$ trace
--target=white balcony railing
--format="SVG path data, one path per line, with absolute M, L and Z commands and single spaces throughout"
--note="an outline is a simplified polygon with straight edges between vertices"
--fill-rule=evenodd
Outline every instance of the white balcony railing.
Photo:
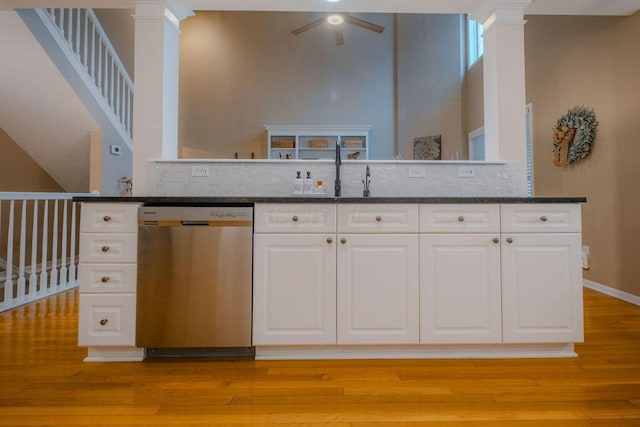
M 8 310 L 33 301 L 77 286 L 78 235 L 79 219 L 79 204 L 70 200 L 75 196 L 88 196 L 93 194 L 47 193 L 22 193 L 0 192 L 0 312 Z
M 93 11 L 89 9 L 67 8 L 35 9 L 42 20 L 49 23 L 50 31 L 73 51 L 73 55 L 87 74 L 88 78 L 92 81 L 97 93 L 121 125 L 121 133 L 130 145 L 132 138 L 132 119 L 134 86 L 131 79 Z

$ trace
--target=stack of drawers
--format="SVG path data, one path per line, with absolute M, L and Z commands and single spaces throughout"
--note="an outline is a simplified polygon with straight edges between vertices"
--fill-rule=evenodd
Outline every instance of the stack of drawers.
M 79 278 L 80 300 L 78 342 L 80 346 L 109 346 L 126 347 L 135 345 L 136 303 L 137 215 L 138 205 L 133 203 L 127 204 L 118 204 L 84 203 L 81 214 L 80 235 Z

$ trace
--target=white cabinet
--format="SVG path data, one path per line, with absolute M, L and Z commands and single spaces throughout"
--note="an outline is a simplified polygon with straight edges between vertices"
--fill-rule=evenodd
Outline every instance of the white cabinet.
M 79 244 L 79 280 L 80 296 L 78 338 L 78 345 L 92 347 L 135 346 L 135 340 L 137 229 L 137 204 L 97 203 L 82 203 Z
M 369 140 L 370 126 L 338 125 L 315 125 L 266 125 L 267 135 L 267 150 L 269 159 L 305 159 L 309 160 L 326 159 L 335 159 L 336 142 L 340 141 L 342 148 L 341 154 L 343 159 L 350 159 L 365 160 L 369 158 Z
M 418 234 L 408 235 L 382 234 L 339 234 L 337 285 L 338 317 L 338 344 L 418 344 L 419 331 L 418 270 Z
M 336 255 L 335 234 L 254 234 L 254 266 L 253 345 L 336 344 Z
M 581 227 L 580 205 L 574 204 L 533 205 L 519 204 L 501 205 L 502 239 L 501 245 L 502 259 L 502 277 L 503 339 L 504 343 L 583 342 L 582 276 L 581 261 L 581 236 L 579 232 Z
M 439 343 L 500 343 L 502 339 L 501 328 L 500 238 L 500 206 L 496 204 L 430 204 L 420 206 L 420 260 L 421 342 L 426 344 Z
M 500 247 L 499 232 L 490 234 L 424 234 L 420 236 L 420 304 L 421 308 L 420 327 L 420 341 L 425 344 L 438 343 L 498 343 L 502 342 L 500 267 Z

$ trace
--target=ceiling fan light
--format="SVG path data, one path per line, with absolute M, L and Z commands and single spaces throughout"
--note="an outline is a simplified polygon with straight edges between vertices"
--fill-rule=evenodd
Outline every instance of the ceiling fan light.
M 327 16 L 327 18 L 326 19 L 329 24 L 334 25 L 339 25 L 343 23 L 344 21 L 344 17 L 341 15 L 335 14 L 334 14 Z

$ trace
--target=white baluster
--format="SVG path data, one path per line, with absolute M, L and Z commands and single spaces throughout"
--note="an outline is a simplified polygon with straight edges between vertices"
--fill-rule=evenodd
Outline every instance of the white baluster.
M 90 28 L 89 23 L 88 15 L 85 9 L 84 16 L 84 21 L 83 44 L 83 53 L 82 58 L 83 58 L 82 62 L 85 67 L 85 71 L 86 69 L 90 76 L 91 74 L 90 69 L 88 65 L 88 38 Z
M 95 28 L 92 23 L 91 26 L 91 51 L 90 53 L 91 57 L 91 61 L 90 74 L 93 81 L 96 82 L 96 45 Z
M 37 260 L 38 238 L 38 199 L 34 200 L 33 213 L 33 221 L 31 245 L 31 272 L 29 278 L 29 299 L 32 300 L 36 298 L 37 292 L 37 286 L 38 286 L 36 273 L 37 269 Z
M 25 266 L 27 233 L 26 232 L 26 207 L 27 201 L 22 199 L 20 231 L 19 260 L 19 271 L 17 283 L 17 297 L 19 301 L 23 301 L 25 297 L 26 293 Z
M 58 253 L 57 248 L 58 250 L 58 201 L 53 199 L 54 207 L 53 229 L 52 244 L 52 256 L 51 260 L 52 266 L 50 276 L 50 291 L 56 291 L 59 285 L 58 279 L 57 260 Z
M 7 241 L 6 271 L 7 278 L 6 278 L 4 290 L 4 305 L 11 305 L 13 302 L 13 282 L 12 278 L 13 274 L 13 244 L 14 212 L 14 200 L 10 201 L 9 213 Z
M 78 56 L 79 59 L 80 57 L 80 47 L 81 33 L 80 35 L 81 27 L 81 9 L 75 9 L 76 11 L 76 21 L 75 26 L 76 24 L 75 39 L 75 47 L 74 51 Z
M 74 284 L 77 282 L 76 271 L 75 257 L 76 245 L 76 231 L 77 227 L 76 220 L 76 212 L 77 202 L 71 202 L 72 209 L 71 218 L 71 230 L 70 247 L 69 278 L 69 282 Z
M 48 293 L 48 270 L 47 266 L 48 260 L 47 261 L 48 249 L 48 220 L 49 216 L 48 207 L 48 202 L 49 202 L 46 198 L 44 201 L 43 214 L 42 237 L 41 265 L 40 280 L 40 294 L 44 294 Z
M 61 269 L 60 270 L 60 284 L 66 286 L 68 283 L 67 255 L 67 233 L 68 211 L 67 207 L 69 202 L 66 200 L 62 200 L 63 206 L 62 237 L 62 244 L 60 262 Z

